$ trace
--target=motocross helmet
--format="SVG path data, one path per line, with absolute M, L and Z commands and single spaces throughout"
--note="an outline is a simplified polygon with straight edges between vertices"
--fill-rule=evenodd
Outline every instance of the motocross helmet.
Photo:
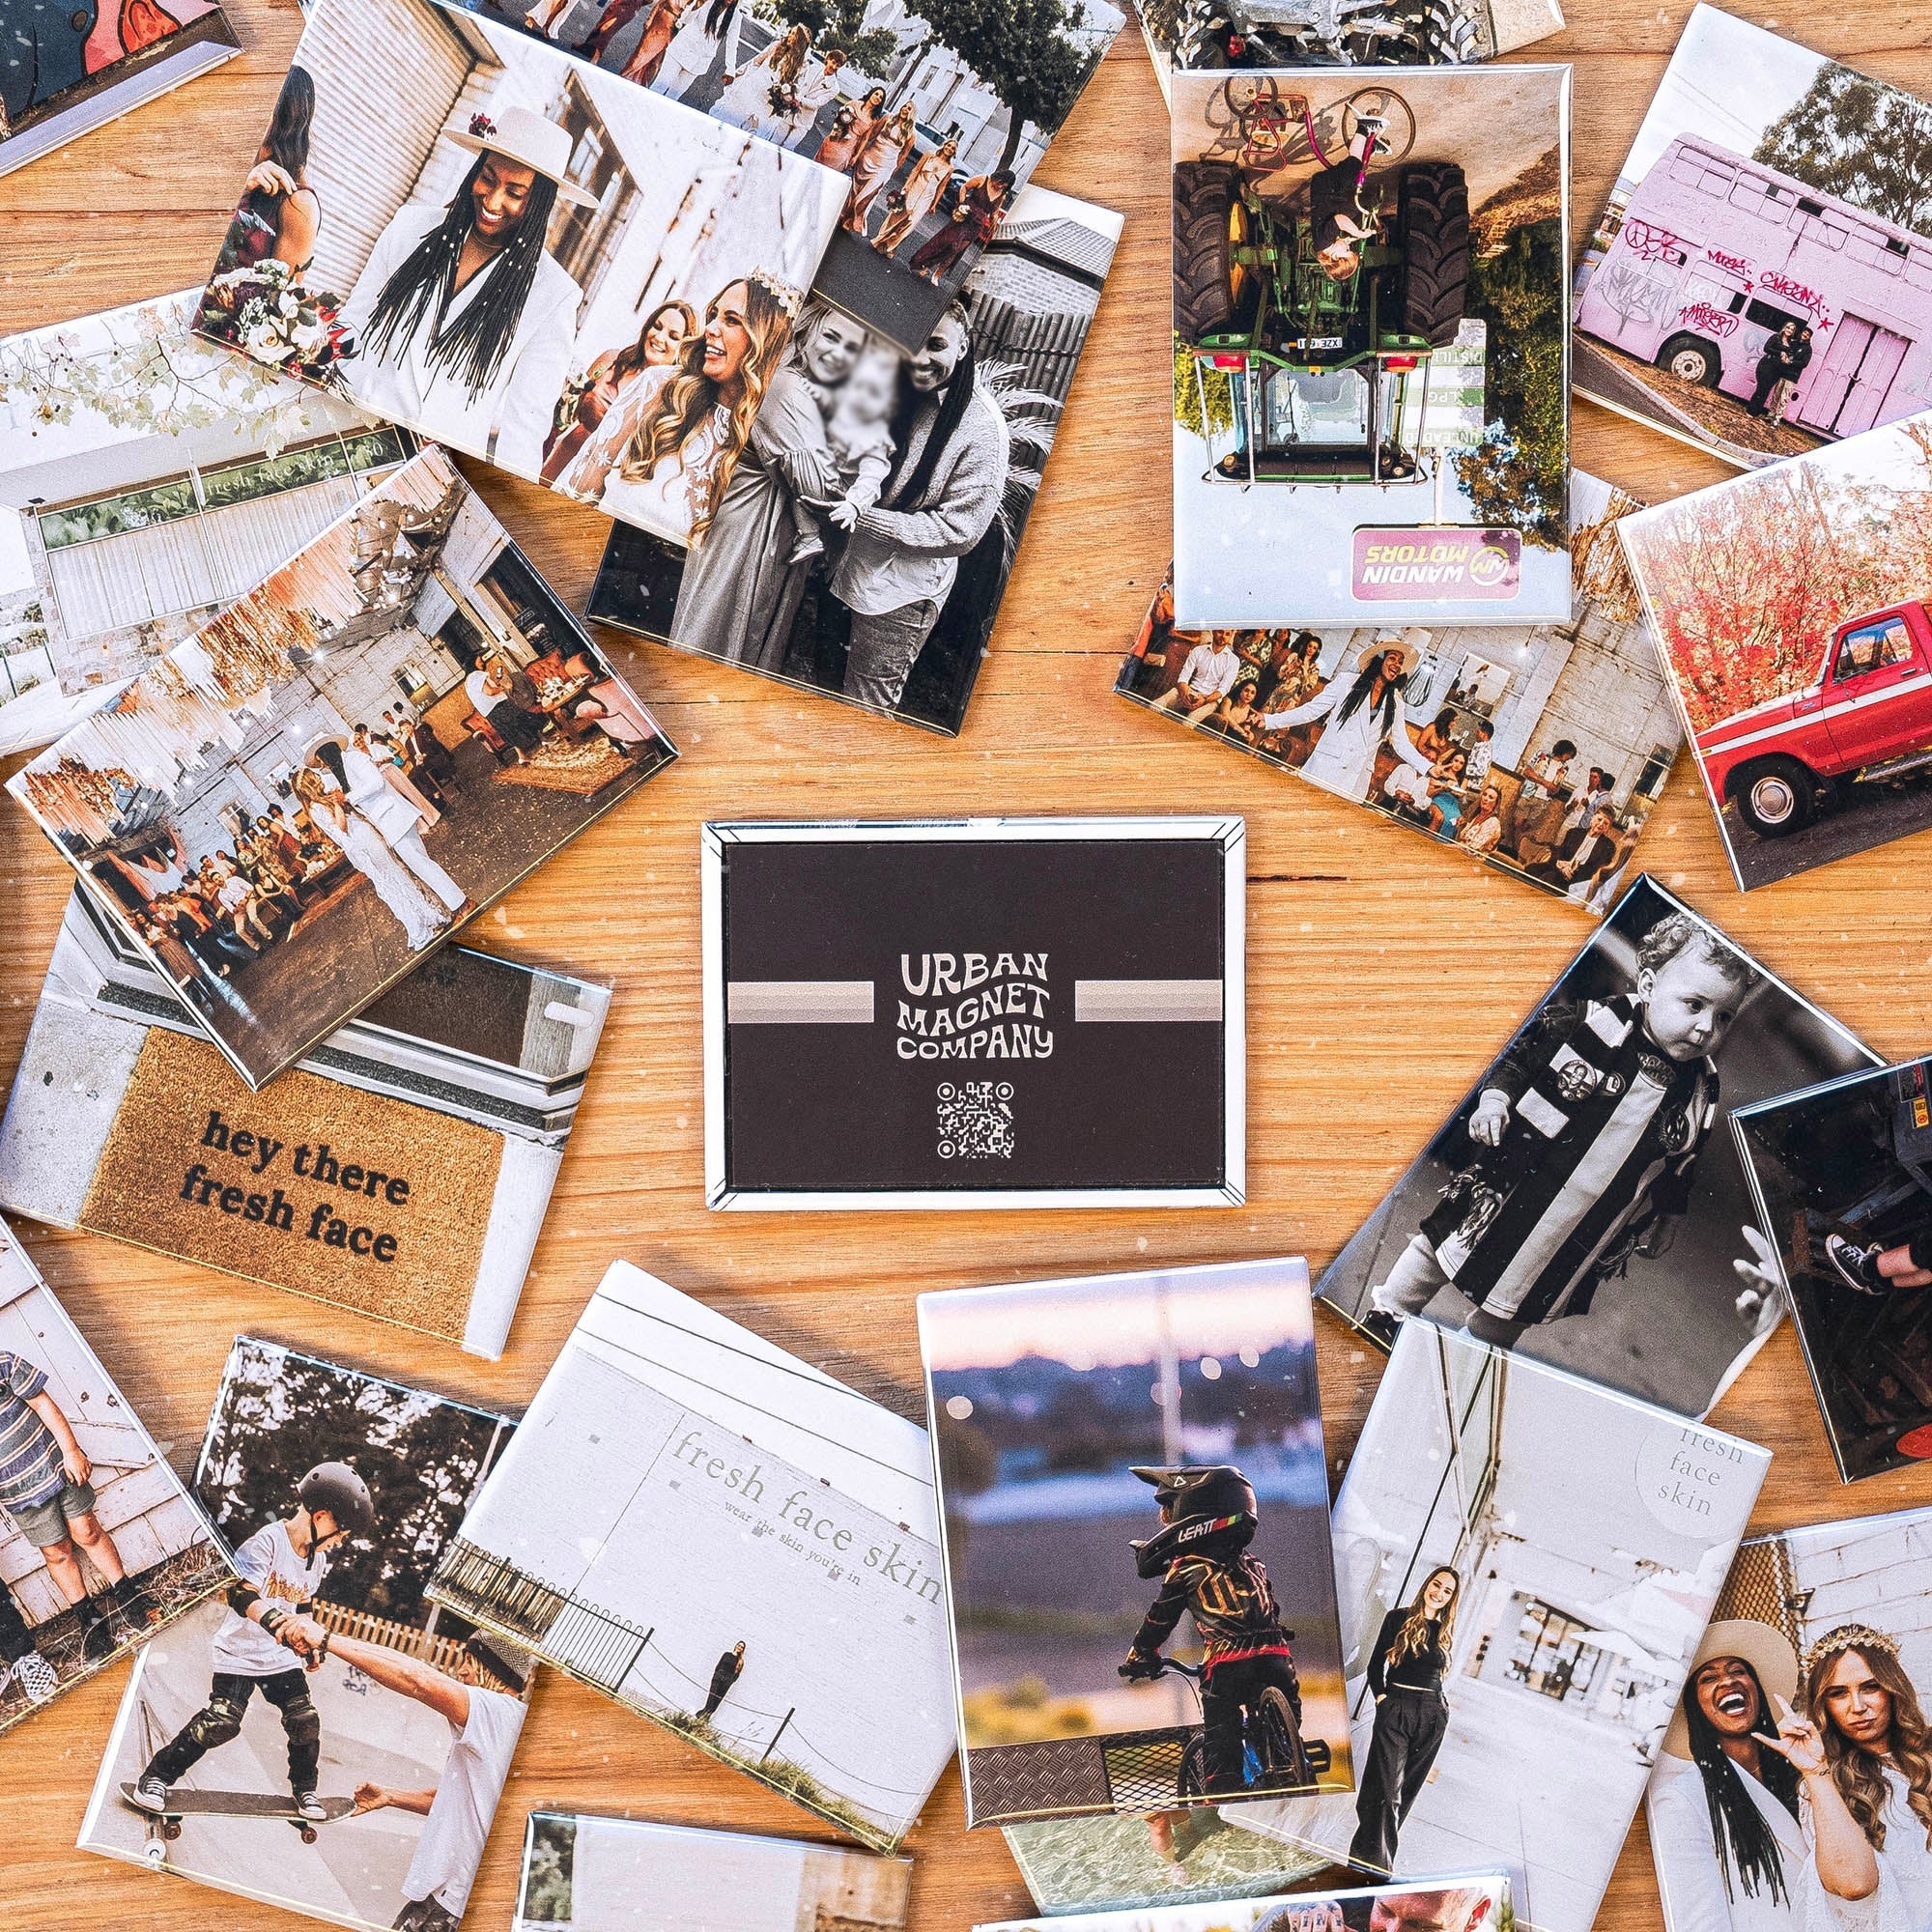
M 1172 1517 L 1153 1538 L 1132 1542 L 1138 1576 L 1146 1580 L 1160 1577 L 1178 1556 L 1199 1554 L 1227 1558 L 1246 1547 L 1258 1528 L 1258 1505 L 1253 1487 L 1239 1469 L 1228 1464 L 1171 1468 L 1133 1466 L 1130 1473 L 1153 1488 L 1163 1515 Z
M 340 1529 L 355 1536 L 369 1537 L 376 1528 L 376 1513 L 368 1486 L 349 1464 L 330 1461 L 314 1466 L 302 1478 L 298 1489 L 298 1501 L 312 1513 L 327 1510 Z

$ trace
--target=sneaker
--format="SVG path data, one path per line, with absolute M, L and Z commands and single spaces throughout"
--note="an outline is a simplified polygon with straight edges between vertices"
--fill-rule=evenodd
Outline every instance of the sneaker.
M 1375 1310 L 1357 1319 L 1356 1327 L 1382 1347 L 1392 1351 L 1399 1336 L 1400 1318 L 1381 1310 Z
M 1877 1267 L 1877 1258 L 1882 1251 L 1877 1243 L 1861 1248 L 1833 1234 L 1825 1243 L 1826 1258 L 1838 1278 L 1859 1293 L 1869 1294 L 1883 1294 L 1889 1292 L 1889 1283 Z
M 58 1675 L 53 1665 L 36 1649 L 15 1662 L 12 1670 L 13 1679 L 19 1685 L 34 1705 L 43 1704 L 52 1699 L 59 1690 Z
M 312 1822 L 327 1822 L 328 1813 L 315 1790 L 293 1792 L 294 1804 L 298 1817 Z
M 151 1771 L 145 1773 L 135 1784 L 132 1793 L 132 1802 L 150 1812 L 160 1813 L 166 1811 L 170 1787 L 157 1776 Z

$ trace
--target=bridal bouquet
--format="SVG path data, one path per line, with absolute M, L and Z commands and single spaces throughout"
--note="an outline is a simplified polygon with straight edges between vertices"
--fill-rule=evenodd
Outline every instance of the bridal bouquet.
M 200 323 L 202 332 L 228 343 L 257 362 L 297 378 L 317 379 L 340 359 L 350 345 L 339 319 L 341 303 L 338 298 L 306 290 L 289 265 L 270 258 L 254 265 L 241 267 L 214 277 L 203 293 Z
M 768 100 L 773 115 L 780 119 L 786 119 L 796 112 L 799 104 L 795 84 L 781 81 L 774 81 L 768 92 Z

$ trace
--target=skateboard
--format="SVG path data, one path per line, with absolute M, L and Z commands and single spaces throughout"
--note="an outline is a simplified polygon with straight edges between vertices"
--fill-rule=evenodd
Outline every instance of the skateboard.
M 318 1823 L 333 1822 L 352 1814 L 355 1802 L 351 1797 L 326 1797 L 321 1800 L 326 1815 L 325 1820 L 310 1820 L 298 1814 L 291 1797 L 276 1794 L 170 1788 L 165 1809 L 156 1812 L 136 1801 L 133 1783 L 122 1783 L 119 1790 L 128 1806 L 154 1823 L 167 1842 L 179 1838 L 185 1816 L 215 1816 L 283 1820 L 298 1830 L 304 1845 L 316 1843 Z M 166 1855 L 156 1846 L 150 1851 L 153 1858 Z

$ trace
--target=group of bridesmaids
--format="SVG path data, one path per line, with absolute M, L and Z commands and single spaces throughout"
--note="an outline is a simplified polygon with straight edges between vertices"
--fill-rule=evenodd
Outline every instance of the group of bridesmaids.
M 595 63 L 640 14 L 645 15 L 639 41 L 620 70 L 623 77 L 681 100 L 724 60 L 720 91 L 711 113 L 782 147 L 801 147 L 814 129 L 821 110 L 838 97 L 844 52 L 815 48 L 809 27 L 796 23 L 740 67 L 739 0 L 608 0 L 594 27 L 575 50 Z M 915 102 L 888 109 L 886 86 L 873 83 L 859 99 L 842 100 L 811 157 L 853 181 L 841 225 L 850 233 L 867 236 L 880 196 L 887 197 L 886 213 L 870 242 L 884 255 L 893 255 L 938 204 L 952 177 L 958 154 L 958 137 L 950 134 L 927 154 L 918 154 Z M 551 37 L 572 11 L 576 0 L 537 0 L 525 24 Z M 896 192 L 889 186 L 909 155 L 913 161 Z

